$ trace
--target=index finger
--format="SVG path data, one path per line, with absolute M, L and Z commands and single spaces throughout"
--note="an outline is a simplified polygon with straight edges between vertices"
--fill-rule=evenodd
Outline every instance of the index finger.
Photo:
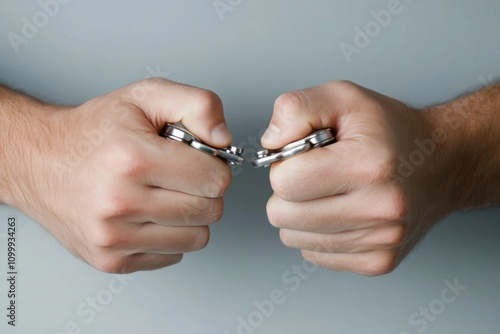
M 345 95 L 353 84 L 342 82 L 333 82 L 324 85 L 286 93 L 282 95 L 276 100 L 272 117 L 268 128 L 261 139 L 262 144 L 265 148 L 274 149 L 284 146 L 290 142 L 304 137 L 309 134 L 314 130 L 331 127 L 337 129 L 342 115 L 342 110 L 346 109 L 343 104 L 345 100 Z
M 333 144 L 325 147 L 319 147 L 305 153 L 272 165 L 270 173 L 270 180 L 273 191 L 284 200 L 296 202 L 309 200 L 346 193 L 358 188 L 363 183 L 364 179 L 362 176 L 364 165 L 356 161 L 356 157 L 352 154 L 355 145 L 354 140 L 349 139 L 342 142 Z
M 132 104 L 144 111 L 149 120 L 158 132 L 161 130 L 166 123 L 173 123 L 180 122 L 201 139 L 208 144 L 218 147 L 224 147 L 230 145 L 232 138 L 225 121 L 222 103 L 219 97 L 211 91 L 170 81 L 165 79 L 157 78 L 151 78 L 133 84 L 123 88 L 127 102 Z

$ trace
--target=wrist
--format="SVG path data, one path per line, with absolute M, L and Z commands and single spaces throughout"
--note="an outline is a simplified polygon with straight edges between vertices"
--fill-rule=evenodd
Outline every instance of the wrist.
M 29 206 L 33 192 L 40 189 L 40 175 L 43 167 L 41 159 L 49 159 L 49 150 L 54 132 L 52 125 L 55 112 L 58 107 L 48 105 L 27 96 L 0 87 L 0 113 L 3 121 L 1 127 L 1 159 L 3 166 L 0 176 L 0 202 L 24 210 Z
M 487 89 L 458 99 L 449 103 L 429 108 L 423 111 L 423 116 L 431 126 L 434 131 L 443 133 L 441 146 L 434 159 L 437 165 L 435 171 L 437 184 L 440 184 L 440 196 L 447 199 L 448 213 L 459 210 L 476 208 L 500 203 L 500 130 L 499 95 L 492 90 Z

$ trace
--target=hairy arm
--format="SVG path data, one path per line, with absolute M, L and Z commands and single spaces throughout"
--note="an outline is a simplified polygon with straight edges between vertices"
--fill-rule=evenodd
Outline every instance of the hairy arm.
M 436 170 L 436 174 L 442 174 L 448 194 L 450 206 L 449 211 L 468 209 L 496 204 L 500 204 L 500 84 L 495 84 L 447 103 L 429 108 L 424 111 L 423 115 L 436 130 L 442 128 L 449 138 L 442 145 L 440 151 L 444 153 L 435 159 L 447 164 L 440 170 Z
M 0 171 L 0 202 L 10 205 L 19 206 L 28 185 L 33 183 L 29 180 L 24 178 L 31 163 L 44 150 L 39 145 L 44 145 L 42 140 L 37 141 L 37 137 L 44 137 L 48 132 L 52 131 L 49 125 L 52 121 L 55 112 L 63 109 L 60 107 L 47 105 L 35 99 L 0 85 L 0 160 L 2 164 Z

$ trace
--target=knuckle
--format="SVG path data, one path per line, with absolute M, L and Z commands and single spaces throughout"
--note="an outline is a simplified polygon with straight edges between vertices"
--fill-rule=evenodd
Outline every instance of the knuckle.
M 130 102 L 138 102 L 149 96 L 153 95 L 160 87 L 173 83 L 168 80 L 164 78 L 156 77 L 150 77 L 133 83 L 123 88 L 123 90 L 118 90 L 117 93 L 125 92 L 127 97 Z
M 110 223 L 100 223 L 99 225 L 94 227 L 90 235 L 90 244 L 99 249 L 105 249 L 116 248 L 125 244 L 126 242 L 126 236 L 121 232 L 117 229 L 112 227 Z
M 222 197 L 225 192 L 226 192 L 230 185 L 232 176 L 229 167 L 226 165 L 224 165 L 224 168 L 218 168 L 210 174 L 212 174 L 210 182 L 206 184 L 203 190 L 204 195 L 210 198 L 217 198 Z
M 301 250 L 301 254 L 304 259 L 321 267 L 331 270 L 339 270 L 342 268 L 338 266 L 338 263 L 337 263 L 330 258 L 330 254 L 326 253 L 316 252 L 318 251 Z
M 390 221 L 401 221 L 406 219 L 409 214 L 409 204 L 406 196 L 401 189 L 397 189 L 392 191 L 392 193 L 386 201 L 387 210 L 385 214 L 385 218 Z
M 295 194 L 294 187 L 294 182 L 290 182 L 290 174 L 286 173 L 278 172 L 276 168 L 273 165 L 270 172 L 270 180 L 271 186 L 275 194 L 281 198 L 285 200 L 293 200 Z
M 402 246 L 406 239 L 406 230 L 405 226 L 401 225 L 397 225 L 389 230 L 390 231 L 386 232 L 381 243 L 390 248 L 396 248 Z
M 288 247 L 292 247 L 290 246 L 293 245 L 293 241 L 288 230 L 284 229 L 281 229 L 279 233 L 280 237 L 281 240 L 284 245 Z
M 388 148 L 378 145 L 367 152 L 363 152 L 361 156 L 363 163 L 354 168 L 354 174 L 366 184 L 389 184 L 394 181 L 394 176 L 397 169 L 397 165 L 394 159 L 393 154 Z
M 293 92 L 288 92 L 281 95 L 277 98 L 274 105 L 274 109 L 278 116 L 283 117 L 293 117 L 297 115 L 301 110 L 303 106 L 303 95 L 297 91 L 291 91 Z
M 214 178 L 214 183 L 218 186 L 218 191 L 214 194 L 217 198 L 218 197 L 222 196 L 228 189 L 230 185 L 232 178 L 232 176 L 229 167 L 225 164 L 222 170 L 220 169 L 216 172 Z
M 394 271 L 398 264 L 397 259 L 396 253 L 392 251 L 388 251 L 384 252 L 378 252 L 375 254 L 371 254 L 363 257 L 361 261 L 359 266 L 355 272 L 364 276 L 374 277 L 384 275 Z
M 267 214 L 269 222 L 271 223 L 271 225 L 277 228 L 282 228 L 283 226 L 282 215 L 281 217 L 279 206 L 276 199 L 272 196 L 268 201 L 266 207 Z
M 139 82 L 139 84 L 142 84 L 143 86 L 150 87 L 155 87 L 161 85 L 165 85 L 170 83 L 170 81 L 164 78 L 160 77 L 148 77 L 150 78 L 146 78 Z
M 400 248 L 404 244 L 406 240 L 406 225 L 400 224 L 396 224 L 398 225 L 391 226 L 368 238 L 366 244 L 374 250 L 392 250 Z
M 104 221 L 108 221 L 114 218 L 123 217 L 127 216 L 132 215 L 137 211 L 135 207 L 134 201 L 130 200 L 124 195 L 116 193 L 111 193 L 106 195 L 100 196 L 96 198 L 96 203 L 95 205 L 98 219 Z
M 123 273 L 126 266 L 126 258 L 122 257 L 112 254 L 100 254 L 92 260 L 90 264 L 95 268 L 101 271 L 106 273 L 117 274 Z
M 166 264 L 165 265 L 165 266 L 169 266 L 177 264 L 181 262 L 183 258 L 183 254 L 181 253 L 179 254 L 174 254 L 170 255 Z
M 209 200 L 210 210 L 208 216 L 208 222 L 209 224 L 213 224 L 217 222 L 222 218 L 224 210 L 224 202 L 222 198 L 217 198 L 219 199 L 211 199 Z
M 198 89 L 195 94 L 193 100 L 195 103 L 197 109 L 204 114 L 212 114 L 214 111 L 222 109 L 222 102 L 220 98 L 217 94 L 210 90 Z
M 367 194 L 374 199 L 377 199 L 378 204 L 370 214 L 372 219 L 374 219 L 381 223 L 402 222 L 407 221 L 410 211 L 410 204 L 406 194 L 403 190 L 389 185 L 382 193 L 377 192 Z
M 111 170 L 118 175 L 126 177 L 134 177 L 142 174 L 145 172 L 146 166 L 144 156 L 141 149 L 137 147 L 134 143 L 125 140 L 120 142 L 116 142 L 108 148 L 108 150 L 104 156 L 103 166 L 108 169 Z
M 333 93 L 340 98 L 347 100 L 351 100 L 359 95 L 361 91 L 361 87 L 354 83 L 350 81 L 346 80 L 339 80 L 337 81 L 332 81 L 326 84 L 325 84 L 328 90 Z
M 210 232 L 209 228 L 204 226 L 205 227 L 201 227 L 197 228 L 195 235 L 192 240 L 192 243 L 190 249 L 193 251 L 197 251 L 202 249 L 206 247 L 209 241 L 210 236 Z
M 165 79 L 160 77 L 148 77 L 150 78 L 145 78 L 141 80 L 135 82 L 131 84 L 132 87 L 137 86 L 150 86 L 151 84 L 155 84 L 157 85 L 168 82 L 169 81 Z

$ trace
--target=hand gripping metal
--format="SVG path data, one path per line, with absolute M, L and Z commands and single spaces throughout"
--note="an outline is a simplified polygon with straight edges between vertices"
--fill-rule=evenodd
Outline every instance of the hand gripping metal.
M 318 130 L 304 138 L 293 142 L 279 149 L 271 150 L 264 150 L 257 152 L 255 158 L 251 160 L 254 167 L 268 167 L 273 163 L 284 159 L 289 158 L 317 147 L 325 146 L 334 142 L 335 141 L 335 137 L 331 128 L 326 128 L 324 129 Z
M 237 147 L 231 146 L 224 148 L 217 148 L 209 145 L 200 140 L 200 139 L 190 132 L 180 123 L 174 124 L 167 124 L 161 132 L 160 135 L 166 138 L 184 143 L 200 151 L 215 157 L 217 157 L 225 161 L 231 165 L 240 165 L 244 163 L 244 158 L 242 157 L 243 149 Z

